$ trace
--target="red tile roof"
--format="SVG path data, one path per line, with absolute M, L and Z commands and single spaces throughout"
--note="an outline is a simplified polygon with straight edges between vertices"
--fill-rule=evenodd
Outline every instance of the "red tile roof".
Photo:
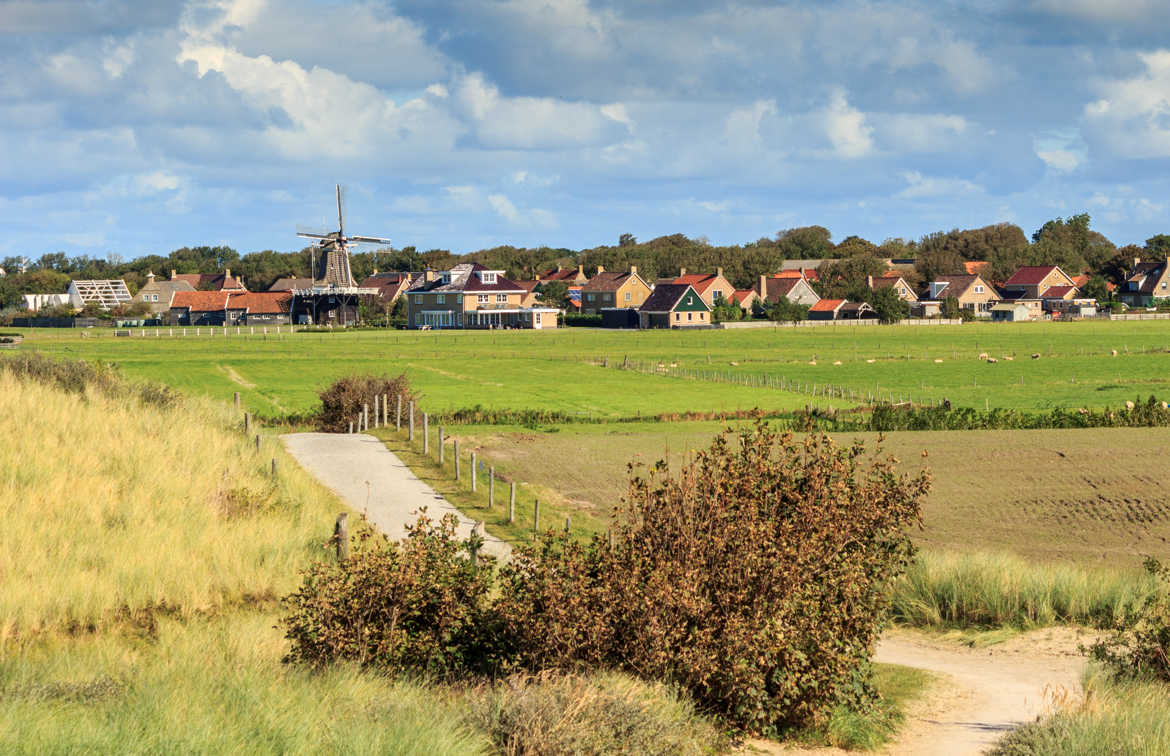
M 513 281 L 517 286 L 530 293 L 534 291 L 536 287 L 540 285 L 542 282 L 538 280 L 522 280 L 520 281 Z
M 1004 282 L 1004 286 L 1023 286 L 1040 284 L 1044 279 L 1054 271 L 1058 270 L 1057 266 L 1048 265 L 1046 266 L 1021 266 L 1008 280 Z
M 754 290 L 748 289 L 750 290 L 737 290 L 732 293 L 731 300 L 740 305 L 759 297 Z
M 845 304 L 846 300 L 842 299 L 822 299 L 810 307 L 810 312 L 833 312 L 839 307 Z
M 1071 286 L 1051 286 L 1042 293 L 1042 298 L 1064 298 L 1071 292 L 1075 291 L 1077 287 Z
M 176 291 L 172 300 L 170 308 L 186 308 L 195 312 L 223 312 L 226 308 L 227 302 L 231 294 L 223 291 Z
M 716 282 L 719 274 L 689 274 L 677 277 L 671 280 L 671 283 L 690 285 L 695 289 L 697 293 L 702 294 Z
M 231 294 L 227 304 L 227 309 L 244 309 L 250 314 L 284 314 L 289 312 L 291 308 L 292 294 L 288 292 L 248 292 Z

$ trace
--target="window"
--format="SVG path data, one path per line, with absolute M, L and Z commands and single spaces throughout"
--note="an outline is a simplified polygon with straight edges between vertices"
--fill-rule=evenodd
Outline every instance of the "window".
M 592 292 L 587 295 L 587 300 L 591 302 L 595 301 L 595 296 Z
M 455 300 L 456 304 L 461 305 L 462 305 L 463 301 L 463 297 L 461 294 L 457 294 L 456 296 L 455 294 Z
M 480 271 L 480 277 L 481 281 L 486 284 L 493 284 L 497 283 L 497 273 L 493 271 Z
M 686 304 L 689 306 L 693 305 L 693 297 L 690 295 L 688 295 Z
M 977 294 L 981 294 L 984 293 L 984 287 L 980 285 L 976 285 L 974 288 L 974 292 Z
M 688 317 L 688 321 L 690 321 L 693 319 L 693 315 L 692 311 L 687 313 Z
M 680 321 L 681 319 L 681 313 L 677 313 L 678 312 L 675 313 L 676 321 Z
M 436 304 L 444 304 L 445 302 L 445 295 L 441 294 L 437 294 L 439 295 L 436 295 Z
M 496 302 L 502 304 L 506 304 L 508 300 L 508 295 L 501 293 L 496 295 Z
M 416 294 L 414 297 L 414 304 L 419 305 L 421 305 L 423 301 L 423 298 L 421 294 Z
M 626 293 L 625 291 L 624 298 L 626 302 L 632 301 L 631 300 L 631 293 L 627 291 Z M 1165 284 L 1163 284 L 1163 287 L 1165 287 Z
M 721 290 L 712 290 L 712 301 L 715 301 L 719 299 L 723 296 Z
M 489 295 L 485 294 L 478 294 L 477 297 L 477 303 L 481 305 L 485 305 L 489 303 L 490 299 Z

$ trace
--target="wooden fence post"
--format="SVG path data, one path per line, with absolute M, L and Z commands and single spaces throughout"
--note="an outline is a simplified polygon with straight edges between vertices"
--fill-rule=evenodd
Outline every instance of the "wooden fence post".
M 539 529 L 539 515 L 540 509 L 539 504 L 539 500 L 534 500 L 534 524 L 533 529 L 534 541 L 538 535 Z
M 442 467 L 445 461 L 444 434 L 443 428 L 441 425 L 438 429 L 438 459 L 440 467 Z
M 363 403 L 362 420 L 363 431 L 369 431 L 369 403 Z
M 470 480 L 471 482 L 471 490 L 473 493 L 477 491 L 478 467 L 477 469 L 477 454 L 473 451 L 471 455 L 471 468 L 470 472 L 471 476 Z
M 261 438 L 260 434 L 255 436 L 255 441 L 256 451 L 260 451 L 261 447 Z
M 277 473 L 277 461 L 274 456 L 271 461 L 271 476 L 276 479 Z
M 409 401 L 408 424 L 408 442 L 414 442 L 414 403 Z
M 376 428 L 380 427 L 379 406 L 379 397 L 376 393 L 373 398 L 373 405 L 374 427 Z
M 461 476 L 459 453 L 459 443 L 457 439 L 453 441 L 453 454 L 455 477 L 456 482 L 460 480 Z
M 240 392 L 236 391 L 238 392 L 234 392 L 234 405 L 237 412 L 240 408 Z
M 489 500 L 488 506 L 490 510 L 494 505 L 494 466 L 489 466 L 489 494 L 488 498 Z
M 423 412 L 422 417 L 423 445 L 423 452 L 424 456 L 429 455 L 429 429 L 428 422 L 429 420 L 428 413 Z
M 396 398 L 396 430 L 400 432 L 401 430 L 402 398 L 400 393 Z
M 348 529 L 348 513 L 342 513 L 338 515 L 335 525 L 334 537 L 336 544 L 336 553 L 338 561 L 344 561 L 348 559 L 350 554 L 350 547 Z
M 246 412 L 244 414 L 244 429 L 245 433 L 250 432 L 251 422 L 250 414 Z
M 382 396 L 382 426 L 388 426 L 388 394 L 384 393 Z
M 565 522 L 565 532 L 567 536 L 571 530 L 571 517 L 566 515 Z
M 515 480 L 510 482 L 509 503 L 508 523 L 512 524 L 515 519 L 516 485 Z

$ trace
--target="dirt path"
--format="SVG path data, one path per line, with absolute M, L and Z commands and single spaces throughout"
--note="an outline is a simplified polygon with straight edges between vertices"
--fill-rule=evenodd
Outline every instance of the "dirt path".
M 1008 730 L 1048 713 L 1054 695 L 1080 695 L 1085 659 L 1078 652 L 1079 631 L 1067 628 L 1051 628 L 1020 635 L 1005 642 L 983 648 L 971 648 L 961 644 L 909 631 L 891 631 L 880 641 L 875 661 L 924 669 L 939 674 L 940 680 L 920 699 L 910 704 L 901 736 L 881 751 L 890 754 L 977 754 L 985 752 Z M 754 744 L 761 751 L 788 754 L 825 754 L 848 753 L 834 749 L 791 749 Z
M 415 513 L 425 505 L 429 516 L 436 520 L 448 513 L 454 513 L 459 520 L 458 532 L 459 538 L 466 538 L 475 524 L 419 478 L 375 437 L 363 434 L 298 433 L 279 436 L 286 448 L 308 472 L 336 493 L 355 511 L 366 513 L 370 521 L 392 539 L 400 539 L 406 536 L 405 526 L 416 521 Z M 510 553 L 510 546 L 494 536 L 485 535 L 484 553 L 506 558 Z

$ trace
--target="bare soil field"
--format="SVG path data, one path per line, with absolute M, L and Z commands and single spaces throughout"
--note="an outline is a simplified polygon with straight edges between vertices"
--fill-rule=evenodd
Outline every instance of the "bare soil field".
M 1008 551 L 1025 557 L 1114 566 L 1137 565 L 1144 554 L 1170 556 L 1170 468 L 1163 462 L 1170 443 L 1170 428 L 935 432 L 891 433 L 884 437 L 883 448 L 902 462 L 907 473 L 927 467 L 934 476 L 934 488 L 924 507 L 924 529 L 916 536 L 920 545 L 962 551 Z M 559 508 L 602 517 L 625 491 L 629 461 L 651 464 L 667 456 L 677 466 L 684 455 L 706 447 L 723 426 L 718 423 L 645 424 L 550 428 L 556 432 L 495 427 L 452 428 L 466 449 L 474 448 L 506 475 L 524 481 L 538 481 Z M 879 434 L 840 434 L 840 443 L 860 438 L 872 446 Z

